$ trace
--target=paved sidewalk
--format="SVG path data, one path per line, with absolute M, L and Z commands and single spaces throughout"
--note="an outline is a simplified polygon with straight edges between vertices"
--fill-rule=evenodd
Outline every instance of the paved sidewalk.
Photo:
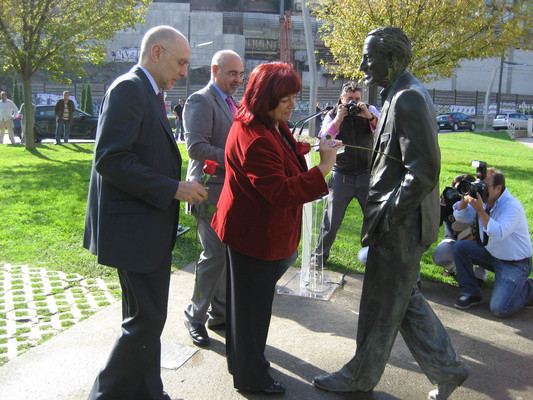
M 0 268 L 0 311 L 5 313 L 5 317 L 0 318 L 0 356 L 3 363 L 16 357 L 21 353 L 35 346 L 41 341 L 51 337 L 84 319 L 121 298 L 120 286 L 118 283 L 107 283 L 100 279 L 86 279 L 78 274 L 66 274 L 60 271 L 50 271 L 42 267 L 30 267 L 26 265 L 20 265 L 2 264 Z
M 531 148 L 533 148 L 533 137 L 522 137 L 518 138 L 515 138 L 515 142 L 516 141 L 525 145 Z
M 337 370 L 353 355 L 355 348 L 356 323 L 363 275 L 348 275 L 344 288 L 338 288 L 329 301 L 282 295 L 275 295 L 273 314 L 266 354 L 272 365 L 272 375 L 286 384 L 287 392 L 283 399 L 355 399 L 352 395 L 333 394 L 315 389 L 310 383 L 315 376 Z M 453 308 L 459 290 L 451 285 L 423 282 L 422 291 L 448 330 L 456 350 L 465 360 L 472 372 L 470 379 L 452 395 L 451 399 L 476 400 L 533 400 L 533 310 L 525 309 L 508 319 L 496 319 L 487 308 L 491 292 L 485 291 L 483 303 L 467 312 Z M 119 329 L 121 314 L 119 301 L 15 359 L 0 368 L 0 400 L 72 400 L 85 399 L 99 368 L 103 366 Z M 212 342 L 209 348 L 199 349 L 192 345 L 183 324 L 183 313 L 194 284 L 194 263 L 172 274 L 168 321 L 162 339 L 165 356 L 171 351 L 187 357 L 194 353 L 179 369 L 163 369 L 162 374 L 166 390 L 173 399 L 202 400 L 263 399 L 273 397 L 238 393 L 233 388 L 231 376 L 227 373 L 224 352 L 224 338 L 217 333 L 210 331 Z M 401 399 L 410 400 L 427 398 L 427 393 L 435 387 L 424 376 L 400 336 L 394 347 L 389 364 L 372 398 L 383 400 Z M 282 280 L 290 278 L 295 270 L 291 269 Z M 338 274 L 329 273 L 332 281 L 338 280 Z

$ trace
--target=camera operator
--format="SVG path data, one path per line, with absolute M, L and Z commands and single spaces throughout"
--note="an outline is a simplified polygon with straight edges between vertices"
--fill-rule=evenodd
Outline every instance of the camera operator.
M 330 193 L 328 199 L 327 207 L 325 208 L 318 242 L 315 252 L 318 262 L 327 260 L 330 250 L 349 204 L 353 198 L 357 199 L 362 211 L 364 211 L 368 189 L 372 156 L 373 132 L 378 122 L 378 113 L 377 109 L 362 102 L 362 90 L 355 82 L 349 82 L 343 85 L 340 97 L 337 106 L 325 115 L 319 135 L 320 139 L 328 134 L 333 138 L 341 139 L 344 144 L 360 146 L 367 149 L 345 147 L 337 156 L 328 184 Z
M 457 241 L 453 247 L 453 252 L 459 286 L 462 297 L 454 303 L 455 308 L 466 309 L 481 302 L 481 289 L 478 285 L 473 270 L 473 265 L 477 264 L 495 273 L 494 287 L 490 303 L 490 309 L 497 317 L 506 317 L 512 315 L 523 307 L 533 305 L 533 280 L 528 278 L 532 269 L 532 245 L 525 213 L 523 206 L 509 191 L 505 186 L 505 177 L 502 172 L 490 167 L 484 180 L 488 196 L 484 200 L 478 191 L 475 197 L 470 194 L 463 196 L 461 200 L 454 205 L 454 216 L 456 220 L 465 223 L 477 221 L 478 227 L 475 241 Z
M 453 206 L 456 202 L 461 200 L 461 196 L 456 189 L 462 181 L 474 182 L 475 178 L 469 174 L 462 174 L 457 176 L 452 180 L 451 187 L 446 187 L 441 195 L 440 210 L 440 225 L 444 224 L 444 236 L 442 240 L 436 247 L 433 252 L 432 257 L 435 264 L 444 268 L 443 276 L 450 276 L 455 275 L 455 267 L 452 249 L 457 240 L 473 240 L 472 229 L 473 223 L 463 223 L 456 221 L 453 215 Z M 483 285 L 484 279 L 486 278 L 487 272 L 484 268 L 476 267 L 475 272 L 479 285 Z

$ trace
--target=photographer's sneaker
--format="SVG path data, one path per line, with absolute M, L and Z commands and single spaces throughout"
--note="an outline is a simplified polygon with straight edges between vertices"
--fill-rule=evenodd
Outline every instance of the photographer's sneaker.
M 463 309 L 467 309 L 474 305 L 481 303 L 482 297 L 480 296 L 471 296 L 465 295 L 455 302 L 454 305 L 456 308 Z

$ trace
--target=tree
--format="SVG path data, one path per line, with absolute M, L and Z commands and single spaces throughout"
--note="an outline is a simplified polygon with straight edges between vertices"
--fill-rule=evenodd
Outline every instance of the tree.
M 13 79 L 12 100 L 19 109 L 22 102 L 22 100 L 20 86 L 17 79 L 16 74 L 13 78 Z
M 330 49 L 337 63 L 329 65 L 334 73 L 355 79 L 362 76 L 359 69 L 364 41 L 369 31 L 380 26 L 392 26 L 402 28 L 412 42 L 413 58 L 409 68 L 421 80 L 427 82 L 440 77 L 450 77 L 463 60 L 480 59 L 503 55 L 506 50 L 513 47 L 532 49 L 531 30 L 533 26 L 533 2 L 526 0 L 507 1 L 503 0 L 369 0 L 361 1 L 343 0 L 319 0 L 319 4 L 314 10 L 318 20 L 323 21 L 321 32 L 325 45 Z
M 86 90 L 85 104 L 85 108 L 84 111 L 91 115 L 94 115 L 93 104 L 92 95 L 90 85 L 90 83 L 87 83 Z
M 36 71 L 46 70 L 52 78 L 70 84 L 70 79 L 64 77 L 63 72 L 72 72 L 82 76 L 85 63 L 101 63 L 105 56 L 105 41 L 111 39 L 116 31 L 129 28 L 134 30 L 136 23 L 143 23 L 144 15 L 152 0 L 86 0 L 82 2 L 57 0 L 2 0 L 0 11 L 0 70 L 13 71 L 19 75 L 23 85 L 24 103 L 31 104 L 31 80 Z M 32 115 L 28 118 L 26 148 L 31 149 L 35 148 L 33 133 L 34 120 Z
M 17 90 L 18 94 L 17 95 L 20 100 L 20 105 L 17 106 L 21 107 L 20 106 L 23 102 L 24 98 L 24 94 L 23 91 L 22 86 L 19 82 L 17 85 Z
M 86 97 L 86 88 L 84 83 L 82 83 L 81 97 L 80 102 L 80 106 L 79 108 L 83 111 L 85 111 Z

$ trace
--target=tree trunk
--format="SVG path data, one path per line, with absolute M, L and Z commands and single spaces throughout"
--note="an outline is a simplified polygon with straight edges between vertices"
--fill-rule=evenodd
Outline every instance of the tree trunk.
M 23 128 L 25 140 L 25 148 L 29 150 L 33 150 L 37 147 L 35 146 L 34 129 L 34 113 L 32 105 L 32 95 L 31 86 L 32 74 L 26 74 L 22 77 L 22 81 L 24 93 L 24 97 L 23 101 L 25 106 L 24 123 L 25 126 L 20 128 Z

